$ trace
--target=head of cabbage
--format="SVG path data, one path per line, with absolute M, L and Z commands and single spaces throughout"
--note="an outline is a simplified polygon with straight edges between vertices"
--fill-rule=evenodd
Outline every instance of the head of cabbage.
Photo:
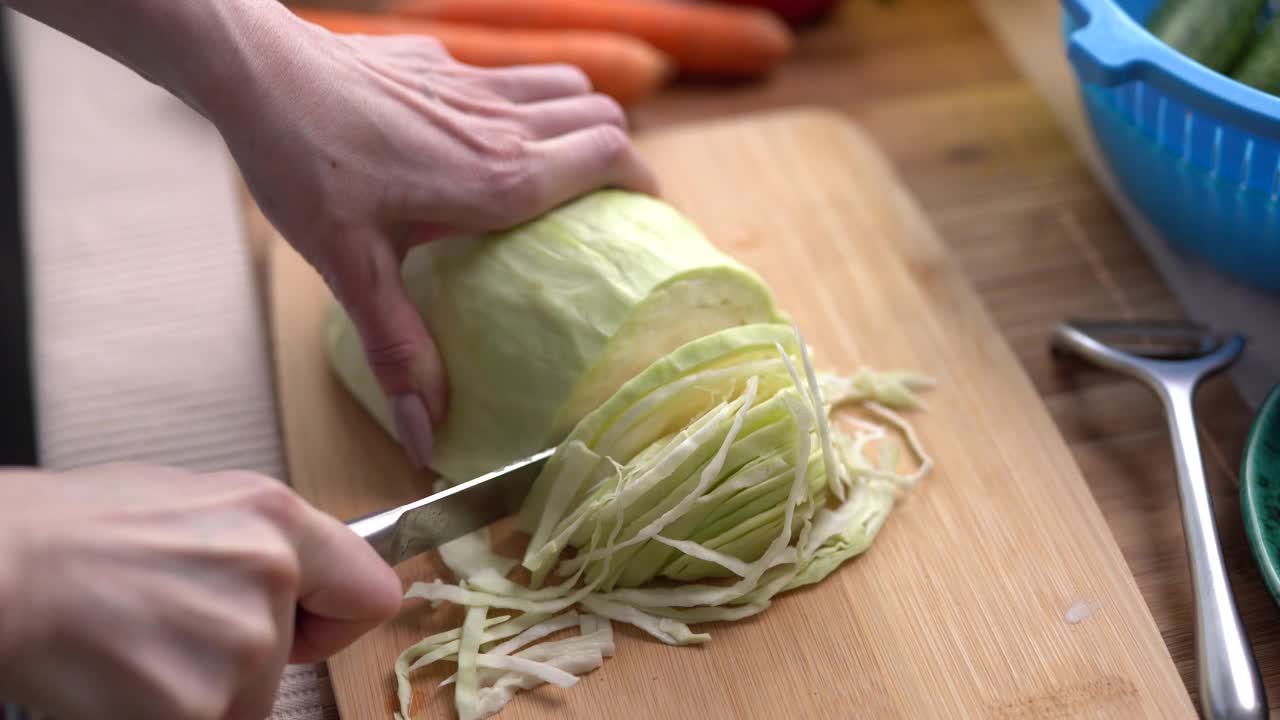
M 698 228 L 670 205 L 647 195 L 617 190 L 604 190 L 589 194 L 515 228 L 499 233 L 443 240 L 418 247 L 406 259 L 403 272 L 407 288 L 440 349 L 448 378 L 451 406 L 436 435 L 431 468 L 457 483 L 555 445 L 587 414 L 648 365 L 683 344 L 724 328 L 757 323 L 787 322 L 766 285 L 755 274 L 710 244 Z M 340 305 L 332 304 L 328 334 L 331 363 L 346 387 L 388 432 L 394 433 L 387 402 L 361 351 L 359 336 Z

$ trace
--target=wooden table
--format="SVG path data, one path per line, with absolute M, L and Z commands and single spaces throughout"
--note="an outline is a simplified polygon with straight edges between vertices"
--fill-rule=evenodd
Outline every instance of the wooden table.
M 1172 453 L 1160 408 L 1154 397 L 1134 383 L 1094 372 L 1066 372 L 1050 360 L 1045 342 L 1052 324 L 1069 316 L 1178 318 L 1184 313 L 1131 236 L 1109 200 L 1038 95 L 1010 61 L 972 5 L 954 0 L 849 0 L 823 24 L 802 33 L 794 58 L 768 81 L 739 87 L 683 82 L 632 111 L 632 129 L 641 130 L 767 108 L 807 105 L 839 109 L 861 123 L 884 149 L 964 267 L 1067 438 L 1139 584 L 1193 698 L 1196 694 L 1192 599 L 1180 523 Z M 1208 475 L 1238 602 L 1264 674 L 1272 706 L 1280 706 L 1280 616 L 1255 569 L 1241 526 L 1237 471 L 1250 414 L 1228 381 L 1219 378 L 1203 388 L 1197 407 Z M 369 0 L 324 0 L 326 5 L 377 5 Z
M 673 89 L 632 113 L 635 129 L 797 103 L 839 108 L 864 125 L 880 143 L 960 261 L 1037 387 L 1074 452 L 1138 582 L 1192 696 L 1196 697 L 1193 604 L 1180 521 L 1172 451 L 1159 404 L 1149 392 L 1132 382 L 1093 372 L 1064 372 L 1049 357 L 1045 340 L 1054 323 L 1072 316 L 1179 318 L 1184 314 L 1037 93 L 1020 74 L 970 3 L 947 0 L 849 1 L 823 25 L 803 34 L 795 58 L 768 83 L 746 88 L 686 86 Z M 1280 615 L 1261 582 L 1242 531 L 1237 473 L 1250 413 L 1228 381 L 1221 379 L 1206 384 L 1198 400 L 1199 421 L 1209 480 L 1237 599 L 1264 674 L 1272 706 L 1280 703 Z

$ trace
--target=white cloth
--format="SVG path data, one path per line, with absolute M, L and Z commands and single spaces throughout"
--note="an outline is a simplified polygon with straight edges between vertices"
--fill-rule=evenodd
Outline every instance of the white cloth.
M 265 317 L 246 242 L 234 168 L 217 132 L 204 119 L 161 90 L 110 59 L 34 21 L 9 12 L 7 18 L 21 143 L 32 317 L 33 360 L 40 460 L 46 467 L 61 468 L 124 460 L 174 465 L 196 470 L 247 469 L 283 478 L 284 462 L 276 411 Z M 287 668 L 273 718 L 296 720 L 338 717 L 324 665 Z

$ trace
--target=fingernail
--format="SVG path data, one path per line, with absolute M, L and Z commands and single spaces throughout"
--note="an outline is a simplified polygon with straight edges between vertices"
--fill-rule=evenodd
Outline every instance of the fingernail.
M 395 395 L 392 399 L 393 416 L 398 436 L 415 468 L 425 468 L 430 461 L 433 449 L 434 437 L 431 417 L 421 396 L 415 393 Z

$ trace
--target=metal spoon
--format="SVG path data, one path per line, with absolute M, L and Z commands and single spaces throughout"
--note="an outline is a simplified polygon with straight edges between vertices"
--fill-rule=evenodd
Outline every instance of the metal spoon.
M 1232 595 L 1215 525 L 1194 421 L 1193 398 L 1199 383 L 1229 367 L 1240 356 L 1246 341 L 1239 335 L 1223 338 L 1191 326 L 1150 323 L 1069 323 L 1056 327 L 1050 345 L 1056 351 L 1073 354 L 1108 369 L 1133 377 L 1148 385 L 1161 398 L 1173 438 L 1185 536 L 1195 598 L 1198 681 L 1202 716 L 1215 720 L 1262 719 L 1269 715 L 1262 679 Z M 1109 345 L 1094 337 L 1111 336 L 1115 342 Z M 1120 349 L 1125 344 L 1134 352 Z

